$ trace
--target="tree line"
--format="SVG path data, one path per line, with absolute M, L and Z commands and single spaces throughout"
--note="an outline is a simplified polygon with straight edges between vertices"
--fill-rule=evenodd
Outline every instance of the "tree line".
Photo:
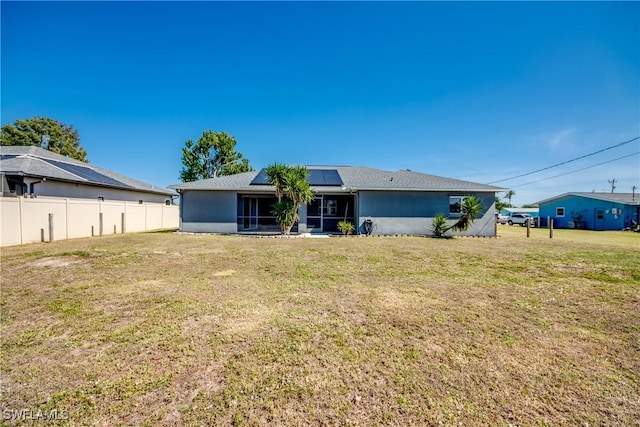
M 5 146 L 39 146 L 52 152 L 60 154 L 84 162 L 88 162 L 86 150 L 80 144 L 80 138 L 77 130 L 74 129 L 72 125 L 67 125 L 53 119 L 45 117 L 33 117 L 25 120 L 17 120 L 12 124 L 5 124 L 0 130 L 0 145 Z
M 192 181 L 245 172 L 253 170 L 248 160 L 235 148 L 237 143 L 234 137 L 224 132 L 214 132 L 210 130 L 205 130 L 197 141 L 187 140 L 182 150 L 182 162 L 183 166 L 179 174 L 180 179 L 184 182 Z M 65 124 L 51 118 L 36 116 L 26 119 L 19 119 L 14 122 L 3 125 L 0 129 L 0 146 L 38 146 L 49 151 L 88 163 L 87 151 L 81 146 L 79 132 L 70 125 Z

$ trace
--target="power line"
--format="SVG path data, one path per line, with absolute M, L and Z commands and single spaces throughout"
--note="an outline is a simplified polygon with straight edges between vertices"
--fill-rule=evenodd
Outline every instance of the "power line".
M 634 141 L 640 139 L 640 136 L 600 150 L 566 161 L 533 171 L 508 178 L 487 183 L 489 184 L 493 184 L 522 177 L 530 175 L 553 168 L 569 163 L 588 157 L 598 154 L 611 149 L 616 148 Z M 520 186 L 525 184 L 521 184 Z
M 578 172 L 595 167 L 630 157 L 640 154 L 640 151 L 634 153 L 603 162 L 575 170 L 564 173 L 550 177 L 545 178 L 530 182 L 513 186 L 510 188 L 515 188 L 535 183 L 555 178 Z

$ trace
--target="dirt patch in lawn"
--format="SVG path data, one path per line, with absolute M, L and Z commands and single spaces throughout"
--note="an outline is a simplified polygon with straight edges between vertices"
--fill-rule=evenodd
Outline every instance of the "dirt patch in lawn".
M 236 271 L 232 269 L 227 269 L 229 270 L 218 271 L 214 273 L 213 274 L 214 277 L 224 277 L 231 276 L 237 273 L 236 272 Z
M 40 268 L 50 267 L 51 268 L 57 268 L 64 267 L 81 262 L 78 258 L 74 257 L 46 257 L 33 262 L 28 265 Z

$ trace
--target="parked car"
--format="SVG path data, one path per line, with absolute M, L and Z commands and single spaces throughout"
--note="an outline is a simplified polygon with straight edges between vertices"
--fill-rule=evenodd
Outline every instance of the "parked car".
M 496 215 L 496 222 L 502 224 L 506 224 L 509 216 L 498 213 Z
M 528 214 L 513 214 L 508 217 L 507 222 L 510 226 L 516 224 L 523 226 L 523 227 L 527 225 L 528 221 L 532 227 L 536 224 L 535 223 L 532 217 Z

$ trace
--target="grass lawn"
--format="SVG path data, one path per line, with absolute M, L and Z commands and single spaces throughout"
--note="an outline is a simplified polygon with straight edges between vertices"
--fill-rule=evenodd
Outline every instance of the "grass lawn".
M 458 425 L 638 425 L 640 411 L 640 233 L 556 230 L 552 240 L 544 229 L 533 229 L 529 240 L 523 227 L 498 226 L 499 238 L 436 239 L 412 237 L 377 238 L 277 239 L 162 233 L 113 236 L 4 248 L 2 252 L 1 345 L 1 412 L 4 424 L 15 425 L 14 411 L 30 410 L 32 415 L 57 410 L 61 425 Z

